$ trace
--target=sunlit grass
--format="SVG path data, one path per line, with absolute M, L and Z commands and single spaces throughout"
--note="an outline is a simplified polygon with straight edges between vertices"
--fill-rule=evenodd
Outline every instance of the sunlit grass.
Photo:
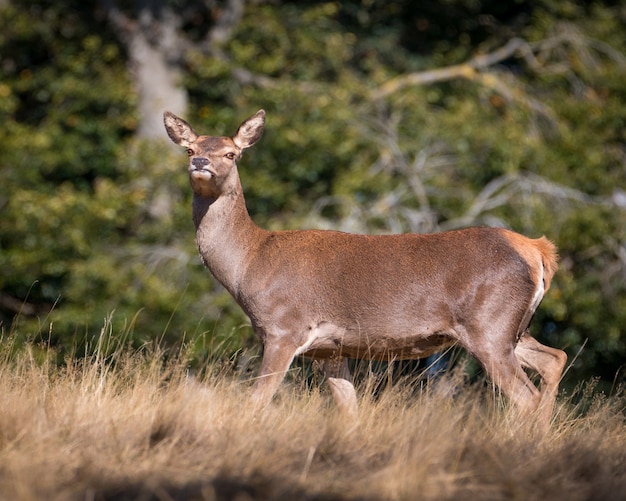
M 0 361 L 0 499 L 24 500 L 47 499 L 394 499 L 619 499 L 626 496 L 626 428 L 622 396 L 599 397 L 585 385 L 573 395 L 560 398 L 550 432 L 539 437 L 531 423 L 521 424 L 504 400 L 485 385 L 468 384 L 460 370 L 431 381 L 400 381 L 379 391 L 379 381 L 373 375 L 360 382 L 360 420 L 346 422 L 336 410 L 325 388 L 296 377 L 284 384 L 270 407 L 254 415 L 248 402 L 251 375 L 232 364 L 211 363 L 191 374 L 184 349 L 174 354 L 150 346 L 133 351 L 106 329 L 92 356 L 71 356 L 62 364 L 48 362 L 27 348 L 14 351 L 6 338 Z

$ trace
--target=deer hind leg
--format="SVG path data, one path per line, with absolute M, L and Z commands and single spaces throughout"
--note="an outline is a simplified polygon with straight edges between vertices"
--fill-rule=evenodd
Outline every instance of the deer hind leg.
M 560 380 L 567 358 L 566 354 L 561 350 L 549 347 L 542 344 L 532 337 L 527 332 L 524 332 L 515 348 L 515 354 L 523 367 L 532 369 L 538 373 L 541 378 L 541 399 L 538 408 L 539 418 L 543 423 L 548 423 L 552 414 Z
M 358 406 L 356 392 L 352 382 L 352 377 L 348 365 L 348 359 L 344 357 L 338 357 L 336 358 L 326 359 L 320 362 L 321 368 L 325 375 L 333 397 L 337 405 L 341 412 L 353 418 L 358 417 Z
M 478 351 L 472 351 L 472 353 L 482 365 L 491 380 L 510 400 L 519 410 L 522 418 L 529 418 L 537 409 L 541 400 L 541 393 L 525 373 L 515 353 L 513 344 L 507 343 L 499 348 L 492 346 L 488 349 Z

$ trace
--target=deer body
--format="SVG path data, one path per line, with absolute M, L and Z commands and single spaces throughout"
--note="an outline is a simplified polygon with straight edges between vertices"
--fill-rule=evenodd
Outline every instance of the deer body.
M 546 238 L 530 239 L 505 229 L 475 228 L 431 234 L 369 236 L 330 231 L 304 230 L 273 232 L 259 228 L 249 217 L 235 163 L 244 149 L 253 145 L 261 136 L 264 124 L 263 110 L 244 121 L 233 138 L 198 136 L 185 121 L 167 112 L 164 116 L 166 129 L 174 142 L 187 148 L 190 158 L 189 177 L 194 194 L 193 213 L 199 251 L 204 263 L 244 310 L 265 347 L 260 375 L 255 385 L 255 396 L 260 405 L 270 401 L 295 356 L 304 355 L 321 360 L 335 399 L 341 408 L 356 413 L 356 398 L 346 358 L 379 359 L 419 359 L 458 343 L 478 359 L 495 383 L 527 414 L 537 411 L 538 422 L 545 427 L 549 421 L 566 357 L 564 352 L 542 345 L 529 335 L 527 327 L 556 270 L 556 249 Z M 543 380 L 539 391 L 521 368 L 537 370 Z

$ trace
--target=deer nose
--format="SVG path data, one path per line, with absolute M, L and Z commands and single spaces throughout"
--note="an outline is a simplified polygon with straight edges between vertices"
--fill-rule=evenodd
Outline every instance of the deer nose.
M 192 160 L 192 165 L 197 169 L 201 169 L 209 164 L 209 162 L 208 158 L 202 157 L 198 157 L 193 159 Z

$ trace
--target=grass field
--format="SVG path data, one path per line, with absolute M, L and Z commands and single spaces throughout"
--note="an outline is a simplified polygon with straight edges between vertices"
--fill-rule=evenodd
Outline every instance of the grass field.
M 30 350 L 0 356 L 0 500 L 255 500 L 266 499 L 379 500 L 515 499 L 532 500 L 626 500 L 626 425 L 623 396 L 601 397 L 583 389 L 574 396 L 560 397 L 552 427 L 547 435 L 538 437 L 531 423 L 520 424 L 511 408 L 486 385 L 465 383 L 459 371 L 436 382 L 414 381 L 410 384 L 395 384 L 374 396 L 375 377 L 365 378 L 360 387 L 360 420 L 347 422 L 341 419 L 324 387 L 286 382 L 270 407 L 255 415 L 248 410 L 249 377 L 225 366 L 211 365 L 201 374 L 191 378 L 183 357 L 167 360 L 159 351 L 116 349 L 112 355 L 70 358 L 62 367 L 35 360 Z

